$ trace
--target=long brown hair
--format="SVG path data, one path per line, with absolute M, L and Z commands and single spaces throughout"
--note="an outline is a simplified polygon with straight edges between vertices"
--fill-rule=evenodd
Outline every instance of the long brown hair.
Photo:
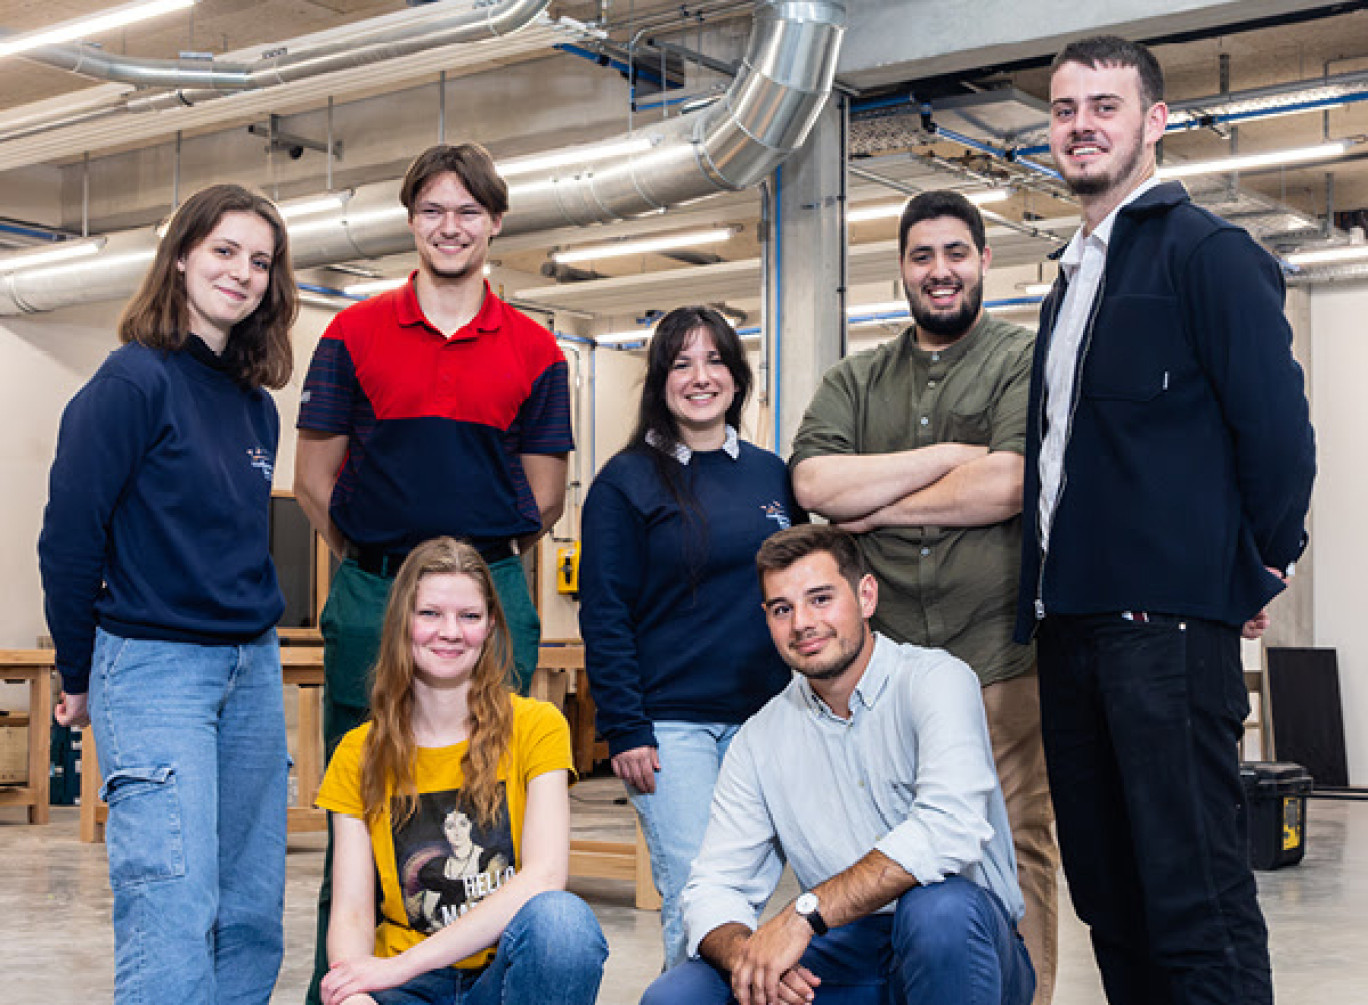
M 252 387 L 282 388 L 289 380 L 294 366 L 290 330 L 298 311 L 298 294 L 293 273 L 285 225 L 272 201 L 237 184 L 218 184 L 198 191 L 175 211 L 160 242 L 154 261 L 139 289 L 126 306 L 117 327 L 121 342 L 137 342 L 154 349 L 177 350 L 183 346 L 188 336 L 189 315 L 184 275 L 176 266 L 212 233 L 226 214 L 233 212 L 253 213 L 265 221 L 273 230 L 274 242 L 267 292 L 253 313 L 233 327 L 223 355 L 237 379 Z
M 371 694 L 372 724 L 364 746 L 361 775 L 361 791 L 366 821 L 374 825 L 384 811 L 387 798 L 393 798 L 392 818 L 395 826 L 409 819 L 419 807 L 415 775 L 416 749 L 413 728 L 415 662 L 413 658 L 411 626 L 419 585 L 426 576 L 446 574 L 466 575 L 477 584 L 488 609 L 491 627 L 471 678 L 467 700 L 470 716 L 467 748 L 462 761 L 463 777 L 462 800 L 483 827 L 495 824 L 501 805 L 498 790 L 498 767 L 511 739 L 513 711 L 508 685 L 513 669 L 512 638 L 488 568 L 474 547 L 449 537 L 438 537 L 414 548 L 397 573 L 386 612 Z

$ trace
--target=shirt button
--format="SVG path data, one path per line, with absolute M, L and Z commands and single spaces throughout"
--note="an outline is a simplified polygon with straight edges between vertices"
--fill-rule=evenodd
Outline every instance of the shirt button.
M 927 426 L 929 423 L 928 417 L 922 416 L 919 423 L 923 426 Z
M 922 547 L 920 554 L 924 557 L 929 556 L 932 550 L 928 547 Z

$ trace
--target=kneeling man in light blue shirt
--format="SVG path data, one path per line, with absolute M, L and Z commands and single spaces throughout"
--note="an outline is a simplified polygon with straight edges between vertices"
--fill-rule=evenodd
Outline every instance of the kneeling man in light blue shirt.
M 965 664 L 941 650 L 898 644 L 872 631 L 867 623 L 877 604 L 877 588 L 851 535 L 830 525 L 803 525 L 769 537 L 757 556 L 766 616 L 776 647 L 796 673 L 793 682 L 744 725 L 734 739 L 716 786 L 707 832 L 681 901 L 692 959 L 656 979 L 641 1005 L 803 1005 L 873 1005 L 890 1000 L 928 1005 L 962 1005 L 965 1001 L 1025 1005 L 1032 999 L 1035 975 L 1015 926 L 1023 911 L 1007 817 L 994 767 L 977 678 Z M 761 926 L 757 923 L 787 860 L 804 892 Z

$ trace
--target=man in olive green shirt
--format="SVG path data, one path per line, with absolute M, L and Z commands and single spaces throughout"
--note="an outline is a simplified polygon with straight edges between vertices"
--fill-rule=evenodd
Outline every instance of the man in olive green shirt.
M 871 625 L 898 642 L 945 648 L 975 670 L 981 680 L 993 750 L 1013 832 L 1026 913 L 1020 927 L 1038 976 L 1035 1005 L 1048 1005 L 1054 986 L 1057 936 L 1056 878 L 1057 858 L 1040 728 L 1033 647 L 1012 642 L 1020 559 L 1022 487 L 1030 371 L 1034 337 L 1028 330 L 991 317 L 982 308 L 983 278 L 991 260 L 982 217 L 972 204 L 953 191 L 919 194 L 905 208 L 900 225 L 901 273 L 915 324 L 887 344 L 844 360 L 828 371 L 797 432 L 790 461 L 798 503 L 856 534 L 880 587 L 880 602 Z

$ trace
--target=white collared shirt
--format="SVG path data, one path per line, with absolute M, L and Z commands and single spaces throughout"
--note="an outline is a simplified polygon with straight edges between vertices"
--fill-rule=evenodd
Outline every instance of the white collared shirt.
M 1040 453 L 1039 538 L 1042 549 L 1048 550 L 1051 527 L 1062 491 L 1063 462 L 1073 401 L 1075 379 L 1081 344 L 1088 327 L 1102 282 L 1110 236 L 1120 210 L 1160 183 L 1157 176 L 1152 175 L 1133 190 L 1089 235 L 1079 228 L 1059 261 L 1068 286 L 1052 332 L 1045 362 L 1044 381 L 1045 426 Z
M 647 431 L 645 438 L 646 443 L 654 448 L 672 456 L 682 465 L 688 466 L 693 455 L 694 451 L 681 442 L 677 442 L 672 446 L 666 444 L 656 431 L 652 429 Z M 734 460 L 738 459 L 740 453 L 739 438 L 735 429 L 727 424 L 725 440 L 721 448 L 728 456 Z

